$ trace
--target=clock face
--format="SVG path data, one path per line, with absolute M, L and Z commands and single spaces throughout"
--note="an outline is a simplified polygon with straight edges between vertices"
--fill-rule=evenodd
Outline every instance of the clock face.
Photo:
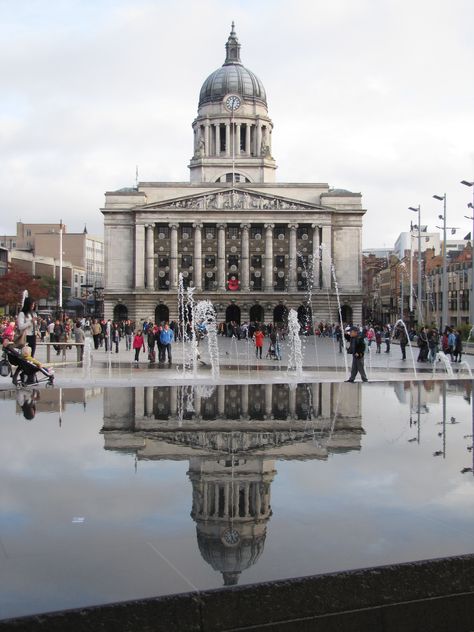
M 236 95 L 230 95 L 225 98 L 225 107 L 229 110 L 234 111 L 238 109 L 241 105 L 241 98 Z
M 233 528 L 227 528 L 222 534 L 222 538 L 221 538 L 224 544 L 231 545 L 237 545 L 240 539 L 240 536 L 237 530 Z

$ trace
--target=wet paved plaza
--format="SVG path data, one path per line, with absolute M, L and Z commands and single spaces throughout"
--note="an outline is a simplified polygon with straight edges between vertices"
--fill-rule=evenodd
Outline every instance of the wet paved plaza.
M 58 369 L 55 388 L 4 389 L 0 394 L 0 463 L 2 484 L 0 530 L 0 619 L 40 612 L 167 594 L 473 552 L 474 541 L 473 413 L 471 380 L 434 380 L 430 372 L 424 380 L 399 379 L 365 384 L 343 384 L 344 370 L 337 381 L 307 379 L 301 382 L 288 376 L 284 369 L 253 371 L 226 369 L 218 384 L 211 384 L 204 366 L 197 380 L 179 378 L 177 369 L 131 368 L 126 357 L 114 358 L 114 366 L 97 358 L 88 374 L 81 368 Z M 115 382 L 115 386 L 100 385 L 105 380 Z

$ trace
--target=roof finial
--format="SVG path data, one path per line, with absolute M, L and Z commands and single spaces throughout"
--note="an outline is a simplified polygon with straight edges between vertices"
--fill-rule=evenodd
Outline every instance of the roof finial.
M 235 64 L 241 64 L 240 55 L 240 44 L 236 35 L 235 28 L 235 24 L 232 20 L 231 31 L 228 40 L 226 44 L 226 59 L 224 65 Z

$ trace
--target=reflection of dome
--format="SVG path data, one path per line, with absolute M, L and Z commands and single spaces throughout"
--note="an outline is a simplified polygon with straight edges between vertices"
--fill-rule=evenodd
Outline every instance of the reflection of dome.
M 234 24 L 232 24 L 232 29 L 226 45 L 226 49 L 227 53 L 224 65 L 215 71 L 206 79 L 201 88 L 199 102 L 199 107 L 207 103 L 220 103 L 227 94 L 233 93 L 243 97 L 245 101 L 259 102 L 266 106 L 266 95 L 264 87 L 262 83 L 255 74 L 243 66 L 240 59 L 240 45 L 234 30 Z
M 213 569 L 222 573 L 224 580 L 224 585 L 228 586 L 237 584 L 241 572 L 255 564 L 263 552 L 265 540 L 265 532 L 261 535 L 250 538 L 242 537 L 237 545 L 230 545 L 224 544 L 221 538 L 213 537 L 203 533 L 197 526 L 197 537 L 199 549 L 203 558 Z

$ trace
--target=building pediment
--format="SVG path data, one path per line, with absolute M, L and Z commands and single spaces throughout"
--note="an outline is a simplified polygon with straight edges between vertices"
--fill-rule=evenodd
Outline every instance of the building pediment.
M 331 210 L 330 207 L 313 204 L 295 199 L 263 193 L 257 191 L 236 189 L 222 189 L 207 193 L 180 197 L 135 207 L 135 211 L 166 209 L 201 210 L 248 210 L 252 211 L 265 210 Z

